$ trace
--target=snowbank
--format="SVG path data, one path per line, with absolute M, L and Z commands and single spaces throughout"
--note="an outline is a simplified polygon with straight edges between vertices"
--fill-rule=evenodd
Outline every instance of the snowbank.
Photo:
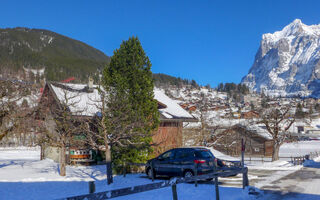
M 277 161 L 272 162 L 256 163 L 252 164 L 250 163 L 246 163 L 247 167 L 250 169 L 270 170 L 288 171 L 295 171 L 301 169 L 302 167 L 301 165 L 297 165 L 295 166 L 291 163 L 289 161 L 285 161 L 279 160 Z
M 224 154 L 221 152 L 211 147 L 209 148 L 208 148 L 213 154 L 214 156 L 222 160 L 235 161 L 240 161 L 240 159 L 238 158 L 232 157 L 228 155 Z

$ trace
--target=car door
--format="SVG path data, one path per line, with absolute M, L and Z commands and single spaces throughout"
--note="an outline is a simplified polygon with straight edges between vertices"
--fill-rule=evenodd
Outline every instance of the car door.
M 173 174 L 173 163 L 172 163 L 174 158 L 175 152 L 174 150 L 171 150 L 164 153 L 157 158 L 157 161 L 155 165 L 155 169 L 157 174 L 160 175 L 172 176 Z
M 175 176 L 183 176 L 183 173 L 185 169 L 192 169 L 193 167 L 193 165 L 194 153 L 192 149 L 178 149 L 175 154 L 175 158 L 173 162 L 173 171 Z

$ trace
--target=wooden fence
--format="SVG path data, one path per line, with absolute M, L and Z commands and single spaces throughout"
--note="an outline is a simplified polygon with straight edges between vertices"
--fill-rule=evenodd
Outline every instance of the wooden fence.
M 317 152 L 311 152 L 308 154 L 300 156 L 292 156 L 288 157 L 283 156 L 279 157 L 279 160 L 284 160 L 289 161 L 295 165 L 302 165 L 305 160 L 312 159 L 320 156 L 320 151 L 315 151 Z M 263 162 L 261 163 L 268 162 L 272 162 L 272 158 L 270 157 L 265 157 L 263 156 L 259 157 L 255 157 L 247 156 L 245 160 L 243 161 L 247 162 L 251 162 L 249 163 L 256 162 Z
M 64 198 L 59 200 L 96 200 L 111 199 L 116 197 L 128 195 L 143 192 L 162 188 L 171 186 L 172 192 L 173 200 L 177 200 L 178 196 L 177 192 L 176 185 L 182 183 L 190 183 L 194 182 L 197 188 L 197 182 L 203 180 L 214 179 L 215 185 L 215 190 L 216 200 L 220 199 L 218 183 L 218 177 L 224 177 L 240 173 L 244 174 L 243 175 L 243 188 L 249 185 L 248 174 L 248 168 L 238 168 L 234 167 L 232 168 L 219 168 L 219 171 L 203 175 L 198 175 L 188 178 L 177 177 L 169 180 L 153 183 L 124 188 L 96 193 L 71 197 Z M 92 187 L 92 183 L 89 184 L 91 188 Z M 124 175 L 125 177 L 125 172 Z

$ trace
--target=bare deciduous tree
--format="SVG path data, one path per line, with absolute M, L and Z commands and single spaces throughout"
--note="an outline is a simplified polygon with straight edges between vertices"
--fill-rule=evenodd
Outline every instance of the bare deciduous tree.
M 25 83 L 20 81 L 10 80 L 6 80 L 2 79 L 0 82 L 0 141 L 6 136 L 11 133 L 15 132 L 19 132 L 22 128 L 25 132 L 27 127 L 25 126 L 29 124 L 24 122 L 28 121 L 25 119 L 30 119 L 34 113 L 32 109 L 28 106 L 26 106 L 26 102 L 25 98 L 31 93 L 31 86 Z
M 295 117 L 293 113 L 289 112 L 291 111 L 291 106 L 281 106 L 277 107 L 267 108 L 260 113 L 261 115 L 261 121 L 258 123 L 261 123 L 265 125 L 266 129 L 271 136 L 272 138 L 273 144 L 273 148 L 272 161 L 279 160 L 279 150 L 281 145 L 288 139 L 292 137 L 290 133 L 288 133 L 289 128 L 290 128 L 295 121 Z
M 83 130 L 82 126 L 83 122 L 82 118 L 78 116 L 84 111 L 77 109 L 77 105 L 80 100 L 77 92 L 73 91 L 71 92 L 64 88 L 60 90 L 62 91 L 60 98 L 60 102 L 55 105 L 50 106 L 51 110 L 46 108 L 50 107 L 46 104 L 51 101 L 42 101 L 42 105 L 39 105 L 39 109 L 47 110 L 42 118 L 45 119 L 45 123 L 43 125 L 47 129 L 44 131 L 42 131 L 42 136 L 38 138 L 38 142 L 42 148 L 45 144 L 46 145 L 59 148 L 60 158 L 59 162 L 60 168 L 60 175 L 65 177 L 66 173 L 66 151 L 73 141 L 71 141 L 72 137 L 78 134 L 81 134 Z

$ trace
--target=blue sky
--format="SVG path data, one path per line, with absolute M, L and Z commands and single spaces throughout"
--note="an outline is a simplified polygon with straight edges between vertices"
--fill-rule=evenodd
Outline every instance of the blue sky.
M 102 51 L 108 56 L 112 56 L 114 49 L 118 48 L 121 42 L 132 36 L 138 36 L 153 65 L 151 70 L 155 73 L 163 73 L 184 78 L 193 79 L 204 85 L 208 83 L 212 86 L 216 86 L 219 82 L 232 82 L 239 83 L 242 77 L 247 74 L 254 60 L 263 33 L 272 32 L 280 30 L 295 19 L 300 18 L 302 22 L 308 25 L 320 23 L 320 1 L 314 0 L 297 1 L 293 0 L 269 1 L 256 0 L 248 1 L 243 0 L 225 1 L 201 0 L 197 1 L 181 0 L 174 1 L 170 0 L 140 0 L 86 1 L 82 0 L 54 1 L 26 1 L 2 0 L 0 8 L 0 28 L 15 27 L 44 28 L 84 42 Z

